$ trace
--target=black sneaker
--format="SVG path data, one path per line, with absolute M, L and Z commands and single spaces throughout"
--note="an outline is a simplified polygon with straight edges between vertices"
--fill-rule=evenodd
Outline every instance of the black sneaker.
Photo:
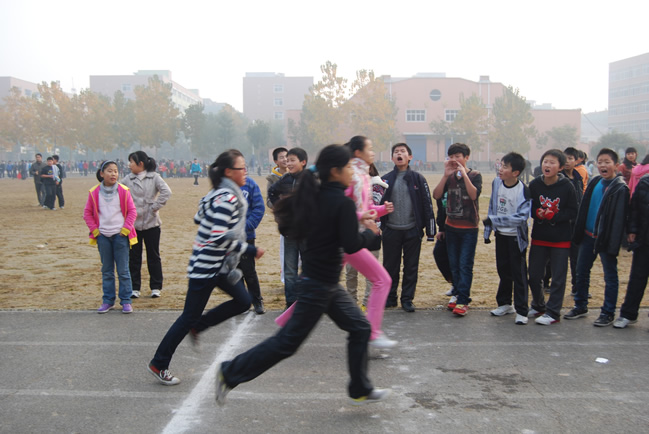
M 265 313 L 264 304 L 263 306 L 263 301 L 260 300 L 256 302 L 253 302 L 253 306 L 254 310 L 257 315 L 260 315 Z
M 386 302 L 385 306 L 386 308 L 390 308 L 397 307 L 398 305 L 396 300 L 393 301 L 388 299 Z
M 601 313 L 597 320 L 593 323 L 594 326 L 601 327 L 605 327 L 610 325 L 613 324 L 614 320 L 614 315 L 607 314 L 605 313 Z
M 571 320 L 581 318 L 587 316 L 588 310 L 587 308 L 580 308 L 574 307 L 574 308 L 564 315 L 563 318 L 567 320 Z

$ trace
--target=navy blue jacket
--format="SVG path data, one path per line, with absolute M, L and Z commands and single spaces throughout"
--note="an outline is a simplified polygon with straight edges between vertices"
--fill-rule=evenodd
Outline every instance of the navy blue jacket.
M 252 178 L 248 176 L 246 179 L 246 184 L 240 188 L 248 203 L 248 209 L 246 217 L 246 236 L 247 240 L 255 239 L 256 237 L 255 230 L 260 223 L 264 215 L 265 211 L 264 201 L 260 191 L 260 188 Z
M 408 187 L 415 217 L 416 227 L 425 230 L 428 241 L 433 241 L 436 233 L 435 218 L 430 191 L 427 183 L 424 177 L 420 174 L 413 171 L 408 167 L 404 179 Z M 394 169 L 383 177 L 384 181 L 389 185 L 381 201 L 381 205 L 386 201 L 392 202 L 391 196 L 398 171 L 396 165 Z M 387 214 L 380 219 L 383 227 L 387 225 Z

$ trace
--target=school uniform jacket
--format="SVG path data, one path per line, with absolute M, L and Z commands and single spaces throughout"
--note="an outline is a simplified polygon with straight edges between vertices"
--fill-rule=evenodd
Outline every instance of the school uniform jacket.
M 531 214 L 532 202 L 528 186 L 524 185 L 517 200 L 518 205 L 515 213 L 510 215 L 497 215 L 498 200 L 498 196 L 500 188 L 505 188 L 503 182 L 500 178 L 494 178 L 492 185 L 492 192 L 488 210 L 488 218 L 491 222 L 491 225 L 485 225 L 484 236 L 485 240 L 489 239 L 491 232 L 500 228 L 516 228 L 517 232 L 516 236 L 519 249 L 522 253 L 526 249 L 529 243 L 528 238 L 528 221 Z

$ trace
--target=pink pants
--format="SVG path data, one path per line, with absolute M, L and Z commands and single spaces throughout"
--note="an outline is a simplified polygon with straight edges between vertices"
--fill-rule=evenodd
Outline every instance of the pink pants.
M 383 266 L 369 250 L 364 248 L 355 253 L 348 255 L 344 254 L 344 261 L 352 266 L 372 283 L 372 289 L 368 301 L 366 314 L 372 329 L 370 340 L 375 339 L 381 334 L 381 328 L 386 301 L 391 287 L 392 281 L 388 273 Z

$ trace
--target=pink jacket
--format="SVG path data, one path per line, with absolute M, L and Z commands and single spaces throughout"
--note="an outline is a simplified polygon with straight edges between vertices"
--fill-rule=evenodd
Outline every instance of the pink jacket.
M 118 193 L 120 202 L 120 206 L 125 222 L 120 234 L 128 237 L 131 246 L 137 243 L 137 234 L 134 225 L 137 216 L 137 212 L 130 193 L 129 188 L 122 184 L 118 183 Z M 83 217 L 90 231 L 89 237 L 90 239 L 89 244 L 96 245 L 96 238 L 100 235 L 99 228 L 99 198 L 100 184 L 97 185 L 90 189 L 88 199 L 84 209 Z
M 358 219 L 360 220 L 364 212 L 374 209 L 377 213 L 377 218 L 381 217 L 387 213 L 385 205 L 375 206 L 372 199 L 372 187 L 371 178 L 369 175 L 369 165 L 363 160 L 359 158 L 353 158 L 352 161 L 354 172 L 350 186 L 345 190 L 345 194 L 353 200 L 356 205 Z M 361 225 L 360 230 L 366 229 Z
M 649 173 L 649 164 L 641 165 L 643 164 L 638 164 L 632 169 L 630 178 L 629 182 L 629 186 L 631 195 L 633 195 L 635 189 L 640 179 L 645 175 Z

